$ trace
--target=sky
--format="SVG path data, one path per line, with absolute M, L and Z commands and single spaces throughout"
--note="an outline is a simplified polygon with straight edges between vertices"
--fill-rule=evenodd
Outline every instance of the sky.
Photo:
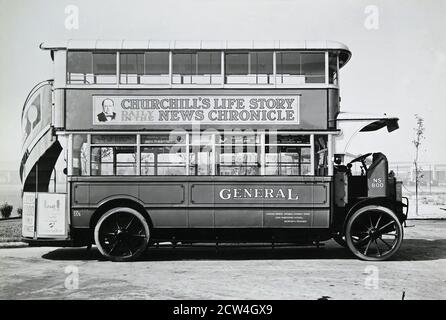
M 384 152 L 391 162 L 402 161 L 413 161 L 414 153 L 413 141 L 416 113 L 425 119 L 425 138 L 422 142 L 420 161 L 446 163 L 445 132 L 446 102 L 446 1 L 430 0 L 394 0 L 390 1 L 332 0 L 301 1 L 281 0 L 201 0 L 126 1 L 110 0 L 83 1 L 73 0 L 0 0 L 0 115 L 0 149 L 2 153 L 1 163 L 19 163 L 21 134 L 20 117 L 23 103 L 30 89 L 39 81 L 53 77 L 52 62 L 47 51 L 39 50 L 39 44 L 43 41 L 73 39 L 106 39 L 203 40 L 334 40 L 346 44 L 353 53 L 351 60 L 340 72 L 341 111 L 384 113 L 400 117 L 400 129 L 389 134 L 386 130 L 358 134 L 349 146 L 349 153 Z M 65 7 L 74 4 L 79 10 L 79 28 L 70 30 L 65 27 Z

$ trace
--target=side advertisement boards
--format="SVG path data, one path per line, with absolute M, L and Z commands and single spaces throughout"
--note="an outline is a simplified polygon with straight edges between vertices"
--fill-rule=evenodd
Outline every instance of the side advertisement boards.
M 99 89 L 83 90 L 70 88 L 66 91 L 65 126 L 66 130 L 125 130 L 130 128 L 134 130 L 161 129 L 169 130 L 179 128 L 188 129 L 194 127 L 222 129 L 231 126 L 242 128 L 273 128 L 283 130 L 326 130 L 328 126 L 328 112 L 334 102 L 328 99 L 328 93 L 326 89 L 295 89 L 277 90 L 273 89 L 255 90 L 214 89 L 204 90 L 183 90 L 175 89 L 167 90 L 153 89 L 149 90 L 121 89 Z
M 35 216 L 36 204 L 35 193 L 29 192 L 25 192 L 23 195 L 23 200 L 22 223 L 22 237 L 34 237 L 35 221 Z
M 66 194 L 50 193 L 37 193 L 37 202 L 35 198 L 35 193 L 31 192 L 25 192 L 23 196 L 22 236 L 27 237 L 33 237 L 35 229 L 37 233 L 37 237 L 48 238 L 57 237 L 55 238 L 65 237 L 67 233 L 66 206 Z
M 130 124 L 144 124 L 155 125 L 197 123 L 210 125 L 215 123 L 226 124 L 254 123 L 259 124 L 285 124 L 298 125 L 300 121 L 300 100 L 301 94 L 277 95 L 261 95 L 192 95 L 136 96 L 125 96 L 109 95 L 93 96 L 93 124 L 97 125 Z

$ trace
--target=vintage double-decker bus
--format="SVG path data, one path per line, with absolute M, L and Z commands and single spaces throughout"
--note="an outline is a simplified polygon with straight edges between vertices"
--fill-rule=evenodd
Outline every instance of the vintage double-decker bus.
M 161 242 L 184 243 L 258 242 L 263 243 L 316 244 L 333 238 L 359 258 L 367 260 L 385 260 L 400 248 L 403 237 L 402 223 L 407 217 L 407 205 L 401 195 L 401 185 L 388 170 L 387 158 L 380 152 L 365 154 L 347 163 L 347 147 L 353 134 L 387 127 L 390 132 L 397 128 L 397 118 L 353 115 L 340 111 L 339 70 L 350 60 L 351 52 L 344 44 L 328 41 L 110 41 L 97 40 L 42 43 L 41 49 L 49 51 L 54 64 L 54 78 L 37 84 L 27 97 L 22 111 L 23 145 L 20 172 L 23 185 L 23 239 L 32 245 L 87 246 L 95 244 L 104 257 L 114 261 L 134 260 L 151 245 Z M 360 172 L 353 171 L 356 163 L 361 166 Z

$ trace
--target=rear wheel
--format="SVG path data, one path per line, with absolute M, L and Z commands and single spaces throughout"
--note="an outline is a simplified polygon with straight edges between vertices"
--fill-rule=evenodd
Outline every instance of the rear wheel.
M 112 261 L 130 261 L 135 259 L 141 255 L 148 246 L 150 235 L 149 227 L 145 218 L 137 211 L 130 208 L 123 207 L 111 209 L 101 217 L 96 225 L 94 232 L 95 241 L 96 245 L 103 256 Z
M 399 220 L 392 210 L 381 206 L 372 205 L 361 208 L 350 217 L 347 223 L 346 232 L 346 241 L 349 248 L 355 255 L 361 259 L 369 261 L 379 261 L 388 259 L 397 251 L 401 245 L 403 237 L 403 229 Z

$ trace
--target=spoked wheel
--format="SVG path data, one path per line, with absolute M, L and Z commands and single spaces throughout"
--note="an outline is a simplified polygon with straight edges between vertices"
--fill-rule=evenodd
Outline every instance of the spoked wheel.
M 140 256 L 146 249 L 149 241 L 150 235 L 149 227 L 144 217 L 136 210 L 129 208 L 114 208 L 106 213 L 101 217 L 96 225 L 94 232 L 95 241 L 96 245 L 103 256 L 112 261 L 128 261 L 133 260 Z
M 379 261 L 388 259 L 398 250 L 401 245 L 403 237 L 403 229 L 401 224 L 396 215 L 389 209 L 381 206 L 371 205 L 360 209 L 352 215 L 348 221 L 346 229 L 346 241 L 349 248 L 355 255 L 361 259 L 369 261 Z

